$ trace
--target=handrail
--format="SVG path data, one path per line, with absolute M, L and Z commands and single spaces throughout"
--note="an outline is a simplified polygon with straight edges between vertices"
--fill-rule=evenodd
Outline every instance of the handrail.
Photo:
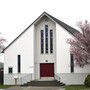
M 22 85 L 26 83 L 31 81 L 32 79 L 32 74 L 27 74 L 29 75 L 26 75 L 20 78 L 21 82 L 21 86 Z
M 58 75 L 54 74 L 54 78 L 58 81 L 59 81 L 60 83 L 61 79 Z

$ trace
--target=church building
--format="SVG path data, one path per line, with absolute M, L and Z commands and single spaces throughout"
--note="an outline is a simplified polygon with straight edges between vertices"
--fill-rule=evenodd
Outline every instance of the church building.
M 73 38 L 75 33 L 79 33 L 80 32 L 67 24 L 63 22 L 49 14 L 45 12 L 44 12 L 30 25 L 13 41 L 3 50 L 4 56 L 4 84 L 7 85 L 16 85 L 14 84 L 20 85 L 33 80 L 55 80 L 53 79 L 59 80 L 67 85 L 76 84 L 83 84 L 86 76 L 90 73 L 90 67 L 88 66 L 83 67 L 85 68 L 81 68 L 75 65 L 74 63 L 73 56 L 70 52 L 70 46 L 67 42 L 67 39 L 72 38 Z

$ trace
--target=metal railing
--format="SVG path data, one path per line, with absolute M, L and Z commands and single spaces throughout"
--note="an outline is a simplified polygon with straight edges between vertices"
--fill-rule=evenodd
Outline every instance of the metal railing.
M 61 80 L 61 79 L 58 75 L 54 74 L 54 79 L 60 82 Z
M 21 82 L 21 86 L 22 85 L 26 83 L 31 81 L 32 79 L 32 74 L 27 74 L 29 75 L 26 75 L 20 78 Z

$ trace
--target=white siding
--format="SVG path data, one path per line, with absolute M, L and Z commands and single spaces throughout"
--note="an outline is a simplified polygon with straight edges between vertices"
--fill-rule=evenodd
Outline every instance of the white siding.
M 89 73 L 58 73 L 60 74 L 56 74 L 62 79 L 59 80 L 67 85 L 79 85 L 84 84 L 85 79 L 88 74 Z
M 74 69 L 75 73 L 90 73 L 90 65 L 87 65 L 81 68 L 79 66 L 75 66 Z
M 4 79 L 5 77 L 4 82 L 4 84 L 7 85 L 16 85 L 14 84 L 20 85 L 25 83 L 28 81 L 29 83 L 32 79 L 32 75 L 34 74 L 4 74 Z M 15 81 L 14 76 L 18 76 L 16 84 Z M 21 79 L 22 77 L 22 81 Z M 25 77 L 26 76 L 28 77 Z M 25 81 L 26 81 L 26 82 L 25 82 Z M 23 83 L 23 82 L 24 82 L 24 83 Z
M 33 33 L 34 29 L 33 31 L 33 26 L 31 26 L 27 31 L 14 42 L 5 52 L 4 65 L 4 74 L 8 74 L 8 67 L 13 67 L 13 74 L 17 74 L 18 73 L 17 70 L 18 70 L 17 65 L 17 55 L 20 54 L 21 56 L 21 74 L 22 74 L 25 73 L 23 74 L 33 73 L 34 67 L 33 65 L 34 61 L 33 63 L 34 58 L 33 53 L 34 55 L 34 46 L 33 48 L 34 40 L 34 35 L 33 37 L 34 34 Z M 6 80 L 8 79 L 4 78 L 4 80 L 5 82 L 3 83 L 8 82 Z
M 55 60 L 55 56 L 56 50 L 55 46 L 56 47 L 55 45 L 56 41 L 55 43 L 56 39 L 55 37 L 56 35 L 56 31 L 55 24 L 56 23 L 52 22 L 49 18 L 48 21 L 45 21 L 45 19 L 42 19 L 35 27 L 35 63 L 44 63 L 46 59 L 47 60 L 50 62 L 54 62 Z M 41 36 L 40 38 L 41 35 L 40 34 L 41 29 L 42 31 L 43 29 L 45 34 L 45 26 L 46 25 L 48 25 L 49 28 L 50 29 L 48 30 L 53 29 L 53 33 L 54 35 L 53 40 L 54 38 L 53 42 L 54 40 L 54 44 L 53 48 L 54 46 L 54 51 L 53 52 L 55 53 L 51 54 L 50 55 L 50 45 L 47 46 L 49 46 L 49 50 L 48 48 L 49 52 L 49 53 L 45 54 L 45 53 L 44 51 L 44 55 L 43 53 L 42 55 L 40 49 L 41 51 L 40 40 Z M 49 38 L 50 38 L 49 32 L 50 34 L 50 32 L 49 30 L 48 37 Z M 45 41 L 44 43 L 44 48 L 45 46 Z M 44 37 L 45 39 L 45 35 L 44 35 Z M 44 50 L 45 51 L 45 47 Z M 49 39 L 48 39 L 48 40 L 49 40 Z
M 39 67 L 40 63 L 55 63 L 56 61 L 56 25 L 53 21 L 46 17 L 43 18 L 43 19 L 38 22 L 39 23 L 35 25 L 35 29 L 34 34 L 35 32 L 34 36 L 35 34 L 35 60 L 34 58 L 35 61 L 34 62 L 36 67 L 35 72 L 35 77 L 36 79 L 40 79 L 40 69 L 39 71 L 40 65 Z M 48 49 L 49 51 L 46 55 L 45 51 L 45 47 L 44 50 L 44 54 L 41 54 L 41 48 L 40 41 L 41 43 L 40 39 L 41 41 L 40 37 L 41 39 L 40 35 L 41 37 L 40 32 L 42 30 L 44 30 L 44 34 L 45 32 L 45 25 L 48 25 L 48 40 L 50 40 L 50 33 L 50 29 L 53 29 L 53 43 L 54 41 L 53 48 L 53 54 L 50 54 L 50 44 L 49 42 L 51 41 L 48 42 L 49 44 L 48 43 L 49 48 Z M 44 48 L 45 46 L 45 41 L 44 43 Z M 45 61 L 48 60 L 48 62 Z M 44 36 L 45 39 L 45 34 Z
M 57 74 L 61 77 L 61 81 L 67 84 L 82 84 L 83 81 L 84 83 L 84 79 L 89 72 L 90 74 L 90 66 L 86 66 L 83 68 L 81 68 L 77 66 L 74 67 L 74 73 L 76 74 L 71 74 L 70 69 L 70 46 L 67 42 L 68 37 L 69 38 L 73 38 L 73 36 L 66 30 L 59 25 L 48 18 L 46 17 L 44 17 L 37 22 L 37 24 L 33 25 L 22 35 L 12 44 L 11 45 L 5 52 L 4 65 L 4 84 L 15 84 L 13 76 L 15 75 L 19 76 L 18 83 L 19 85 L 20 83 L 20 79 L 23 75 L 27 75 L 33 73 L 33 79 L 40 79 L 40 63 L 54 63 L 54 70 L 55 74 Z M 40 42 L 40 31 L 43 30 L 45 34 L 45 25 L 47 25 L 49 26 L 49 30 L 52 29 L 53 29 L 53 54 L 50 54 L 50 44 L 49 47 L 49 52 L 47 55 L 45 52 L 45 47 L 44 50 L 44 54 L 41 54 L 41 52 L 40 47 L 41 49 Z M 18 71 L 17 64 L 17 55 L 21 55 L 21 73 L 18 74 L 17 69 Z M 8 74 L 8 67 L 13 67 L 13 74 Z M 79 83 L 78 80 L 75 80 L 82 75 L 82 78 L 78 79 L 81 81 Z M 48 34 L 49 39 L 50 41 L 50 34 L 49 34 Z M 44 43 L 44 48 L 45 46 L 45 41 Z M 67 79 L 69 77 L 70 80 Z M 48 60 L 48 62 L 45 61 Z M 50 31 L 48 32 L 50 33 Z M 45 39 L 45 36 L 44 37 Z M 84 73 L 86 74 L 83 74 Z M 67 76 L 68 74 L 68 77 Z
M 57 24 L 56 27 L 56 54 L 57 58 L 56 56 L 57 60 L 57 73 L 70 73 L 70 46 L 67 42 L 67 39 L 72 38 L 73 38 L 73 36 L 67 32 L 67 31 Z M 75 65 L 74 68 L 74 73 L 90 73 L 90 66 L 89 65 L 82 68 L 78 66 Z
M 84 81 L 86 77 L 90 72 L 90 66 L 89 65 L 82 68 L 78 66 L 75 65 L 74 68 L 74 73 L 71 73 L 70 68 L 71 68 L 70 65 L 70 46 L 67 42 L 68 37 L 69 38 L 73 38 L 73 36 L 68 33 L 68 32 L 58 25 L 56 25 L 56 62 L 57 70 L 56 75 L 57 75 L 61 78 L 61 82 L 65 83 L 67 85 L 73 85 L 84 84 Z
M 67 44 L 67 39 L 72 37 L 71 36 L 66 30 L 65 30 L 60 26 L 57 24 L 56 27 L 56 52 L 57 66 L 57 73 L 70 73 L 70 48 L 69 50 L 70 46 L 71 45 Z
M 34 72 L 35 74 L 34 73 L 35 80 L 39 80 L 40 78 L 40 64 L 38 63 L 33 64 L 36 66 L 34 66 L 35 70 Z

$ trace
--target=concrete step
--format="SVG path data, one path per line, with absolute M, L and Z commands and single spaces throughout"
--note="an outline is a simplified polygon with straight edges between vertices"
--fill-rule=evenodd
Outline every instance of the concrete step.
M 34 81 L 28 82 L 22 86 L 61 86 L 65 85 L 65 84 L 56 80 L 52 80 L 54 81 Z

